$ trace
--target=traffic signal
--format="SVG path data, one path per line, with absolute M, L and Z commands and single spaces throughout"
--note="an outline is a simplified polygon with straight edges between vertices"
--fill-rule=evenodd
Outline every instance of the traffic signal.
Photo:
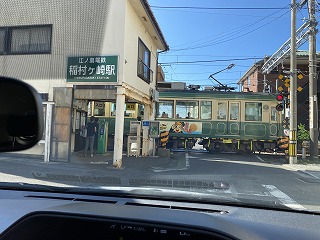
M 287 103 L 287 98 L 288 94 L 286 93 L 280 92 L 278 95 L 277 93 L 276 100 L 280 102 L 280 104 L 279 102 L 276 106 L 276 110 L 278 111 L 282 111 L 284 108 L 286 101 Z
M 276 97 L 277 101 L 283 101 L 284 99 L 284 97 L 283 93 L 279 93 Z
M 282 111 L 284 108 L 284 107 L 282 103 L 278 103 L 276 106 L 276 110 L 278 111 Z

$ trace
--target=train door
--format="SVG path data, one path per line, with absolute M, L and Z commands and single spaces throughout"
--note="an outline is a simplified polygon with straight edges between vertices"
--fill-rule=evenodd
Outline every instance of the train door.
M 228 101 L 218 101 L 217 106 L 217 121 L 216 131 L 218 135 L 227 135 L 228 129 L 228 125 L 227 127 L 228 121 Z
M 239 136 L 241 127 L 240 126 L 240 102 L 234 101 L 229 101 L 228 104 L 229 105 L 228 108 L 229 109 L 228 114 L 229 112 L 228 121 L 228 135 L 232 135 Z

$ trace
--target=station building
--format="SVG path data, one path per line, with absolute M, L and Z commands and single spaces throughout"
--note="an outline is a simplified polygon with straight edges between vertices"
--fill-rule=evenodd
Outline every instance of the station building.
M 130 117 L 134 119 L 141 113 L 144 120 L 153 120 L 155 113 L 155 103 L 157 99 L 156 82 L 158 53 L 169 49 L 161 30 L 146 0 L 49 0 L 45 1 L 37 0 L 30 1 L 22 0 L 4 0 L 1 8 L 2 16 L 0 20 L 0 75 L 17 78 L 31 84 L 41 95 L 43 99 L 46 127 L 43 139 L 36 147 L 29 151 L 39 154 L 44 154 L 46 161 L 53 159 L 68 161 L 73 153 L 83 148 L 83 139 L 81 133 L 88 117 L 94 115 L 106 121 L 107 117 L 112 117 L 113 121 L 108 120 L 108 131 L 113 129 L 112 140 L 109 144 L 114 150 L 113 157 L 115 166 L 121 166 L 123 148 L 125 144 L 124 131 L 128 126 L 124 119 Z M 142 155 L 149 155 L 154 147 L 147 134 L 145 134 L 142 149 Z

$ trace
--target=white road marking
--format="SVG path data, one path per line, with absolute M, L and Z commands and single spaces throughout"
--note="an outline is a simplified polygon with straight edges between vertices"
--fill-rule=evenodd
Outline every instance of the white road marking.
M 261 162 L 265 162 L 260 156 L 256 155 L 253 155 L 257 157 L 255 158 L 258 158 Z
M 293 209 L 303 210 L 307 209 L 295 201 L 287 195 L 278 189 L 276 186 L 272 185 L 261 185 L 266 188 L 270 194 L 277 198 L 282 204 Z
M 312 172 L 308 172 L 305 170 L 298 170 L 298 172 L 300 172 L 304 174 L 308 175 L 316 179 L 319 179 L 319 177 L 318 177 L 314 174 L 310 173 Z
M 189 154 L 187 152 L 186 154 L 186 158 L 185 156 L 186 162 L 186 168 L 187 170 L 190 166 L 189 158 L 190 158 Z

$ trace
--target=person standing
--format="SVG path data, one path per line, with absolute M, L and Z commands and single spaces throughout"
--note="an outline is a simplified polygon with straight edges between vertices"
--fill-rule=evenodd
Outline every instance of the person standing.
M 87 133 L 85 141 L 85 157 L 87 156 L 87 152 L 90 145 L 90 156 L 93 157 L 93 147 L 95 138 L 95 134 L 97 130 L 95 122 L 95 117 L 91 115 L 90 122 L 88 122 L 86 126 L 87 132 Z

